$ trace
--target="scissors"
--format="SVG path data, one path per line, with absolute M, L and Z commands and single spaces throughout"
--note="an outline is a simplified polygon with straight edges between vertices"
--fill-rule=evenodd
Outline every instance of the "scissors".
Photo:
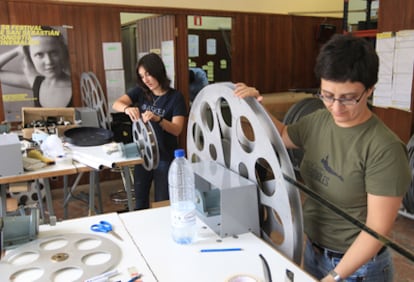
M 116 237 L 118 239 L 122 241 L 123 241 L 122 237 L 121 237 L 115 232 L 113 230 L 112 226 L 109 222 L 105 221 L 101 221 L 97 224 L 95 224 L 91 225 L 91 230 L 95 232 L 100 232 L 109 233 Z

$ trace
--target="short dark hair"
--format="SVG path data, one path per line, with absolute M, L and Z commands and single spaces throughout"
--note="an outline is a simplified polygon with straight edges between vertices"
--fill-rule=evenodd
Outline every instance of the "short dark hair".
M 138 61 L 136 69 L 137 77 L 137 81 L 140 86 L 146 90 L 149 91 L 149 90 L 143 81 L 138 72 L 139 68 L 142 67 L 153 77 L 157 80 L 160 85 L 164 90 L 169 90 L 171 81 L 167 75 L 165 66 L 160 56 L 154 53 L 150 53 L 145 55 Z
M 323 79 L 340 82 L 360 82 L 367 88 L 374 86 L 378 80 L 379 60 L 378 56 L 373 46 L 373 44 L 366 39 L 357 37 L 350 35 L 335 34 L 328 42 L 323 45 L 316 61 L 315 72 L 317 79 Z
M 195 75 L 194 71 L 190 69 L 189 72 L 189 82 L 192 83 L 195 81 Z

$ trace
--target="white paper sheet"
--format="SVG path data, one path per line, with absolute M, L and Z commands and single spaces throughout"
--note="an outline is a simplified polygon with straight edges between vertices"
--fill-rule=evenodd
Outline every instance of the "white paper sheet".
M 105 70 L 122 69 L 123 69 L 123 65 L 122 48 L 121 42 L 103 42 L 102 45 L 103 50 L 104 68 Z

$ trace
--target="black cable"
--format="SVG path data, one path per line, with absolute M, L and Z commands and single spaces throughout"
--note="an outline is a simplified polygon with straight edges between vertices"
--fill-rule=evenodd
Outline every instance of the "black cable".
M 265 282 L 272 282 L 272 278 L 270 269 L 269 265 L 267 261 L 262 254 L 259 254 L 259 256 L 261 260 L 263 265 L 263 269 L 265 278 Z
M 382 235 L 376 232 L 357 219 L 349 215 L 340 208 L 336 206 L 329 201 L 323 198 L 305 185 L 299 182 L 287 175 L 283 174 L 285 180 L 294 185 L 313 199 L 317 200 L 317 201 L 330 209 L 350 222 L 371 235 L 372 236 L 377 239 L 385 245 L 393 249 L 403 256 L 414 262 L 414 255 L 413 253 Z

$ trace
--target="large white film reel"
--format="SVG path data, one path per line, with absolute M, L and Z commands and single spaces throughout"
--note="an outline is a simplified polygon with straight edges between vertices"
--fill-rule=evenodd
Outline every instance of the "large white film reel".
M 81 92 L 82 102 L 85 107 L 93 109 L 97 111 L 99 127 L 107 129 L 110 129 L 110 118 L 107 101 L 106 102 L 105 96 L 99 81 L 93 72 L 85 72 L 81 74 L 81 80 L 80 84 Z
M 302 255 L 303 235 L 303 223 L 300 193 L 293 185 L 284 180 L 283 174 L 295 179 L 295 174 L 286 149 L 279 134 L 270 118 L 261 104 L 251 97 L 243 99 L 234 96 L 234 85 L 230 83 L 216 83 L 205 87 L 197 96 L 192 105 L 189 117 L 187 133 L 187 150 L 189 159 L 193 162 L 204 160 L 212 160 L 251 180 L 257 184 L 260 199 L 259 208 L 262 236 L 266 241 L 300 265 Z
M 45 282 L 49 281 L 53 282 L 68 281 L 82 281 L 108 271 L 119 264 L 122 254 L 120 247 L 115 243 L 109 239 L 97 235 L 76 233 L 67 234 L 38 239 L 12 250 L 0 261 L 0 270 L 2 281 L 34 281 Z
M 157 168 L 159 161 L 159 151 L 158 144 L 154 130 L 150 122 L 145 123 L 140 119 L 133 123 L 132 131 L 133 139 L 138 145 L 141 155 L 144 160 L 143 166 L 147 171 Z

